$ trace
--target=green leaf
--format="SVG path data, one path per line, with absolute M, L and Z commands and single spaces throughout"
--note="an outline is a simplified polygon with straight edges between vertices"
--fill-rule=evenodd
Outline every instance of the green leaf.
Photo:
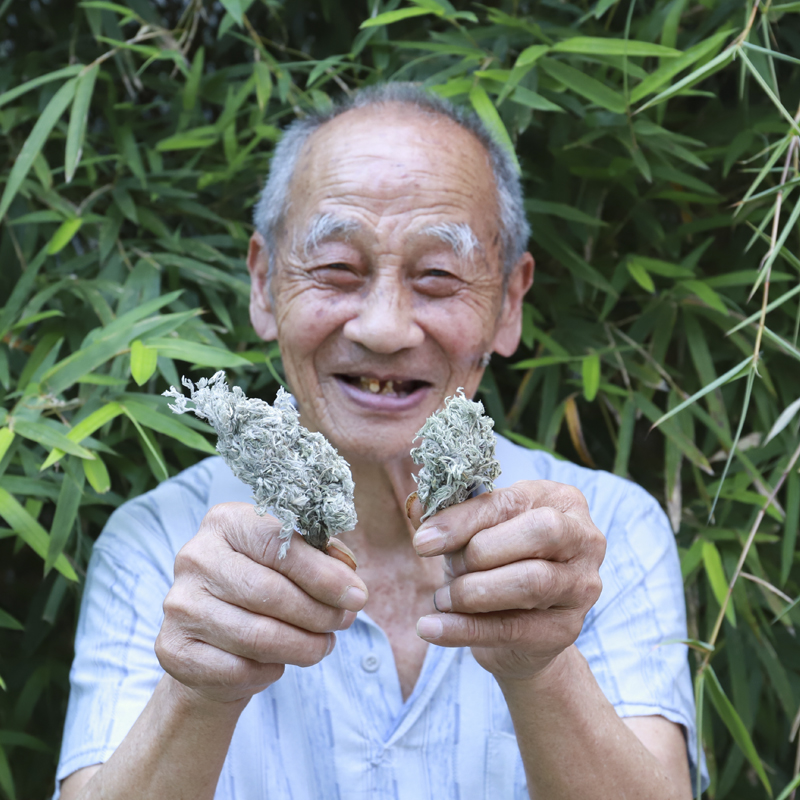
M 130 417 L 134 418 L 141 424 L 158 432 L 172 437 L 189 447 L 211 455 L 218 455 L 217 451 L 203 436 L 180 421 L 171 413 L 160 413 L 144 403 L 133 400 L 125 400 L 122 404 L 126 414 Z
M 123 411 L 121 406 L 116 402 L 110 402 L 95 411 L 75 425 L 67 434 L 67 439 L 75 443 L 79 443 L 113 419 Z M 55 448 L 41 466 L 40 471 L 46 469 L 65 455 L 63 449 Z
M 627 478 L 629 460 L 633 442 L 633 438 L 636 416 L 636 405 L 629 397 L 625 402 L 621 413 L 613 471 L 617 475 Z
M 709 695 L 714 706 L 729 732 L 752 766 L 760 779 L 768 795 L 772 798 L 772 790 L 762 763 L 749 734 L 737 711 L 726 695 L 711 665 L 705 667 L 706 685 Z
M 700 390 L 671 410 L 659 418 L 653 423 L 652 428 L 657 427 L 684 409 L 714 390 L 730 381 L 738 379 L 744 376 L 743 370 L 748 366 L 752 364 L 752 355 L 748 355 L 745 359 L 711 383 L 704 387 Z
M 0 745 L 0 786 L 6 794 L 10 800 L 16 800 L 15 784 L 7 758 L 4 749 Z
M 193 110 L 196 104 L 197 97 L 203 72 L 205 55 L 205 48 L 200 46 L 194 56 L 188 78 L 184 88 L 182 101 L 184 110 L 188 112 Z
M 141 340 L 135 340 L 131 345 L 131 373 L 134 379 L 139 386 L 144 385 L 152 376 L 155 372 L 157 367 L 158 351 L 143 344 Z
M 243 26 L 243 18 L 244 12 L 242 7 L 241 0 L 220 0 L 222 5 L 239 26 Z
M 643 265 L 639 260 L 633 259 L 629 259 L 626 264 L 627 270 L 636 283 L 646 291 L 652 294 L 655 292 L 655 285 L 652 279 Z
M 152 461 L 153 469 L 155 477 L 160 481 L 168 479 L 169 475 L 165 464 L 157 448 L 146 432 L 132 413 L 124 408 L 125 415 L 130 419 L 137 431 L 146 449 L 146 453 Z
M 534 64 L 540 58 L 552 48 L 546 45 L 531 45 L 523 50 L 518 57 L 515 63 L 515 68 L 527 66 Z
M 81 64 L 75 64 L 38 77 L 20 85 L 0 95 L 0 108 L 18 97 L 42 85 L 64 78 L 69 78 L 78 74 L 85 67 Z
M 595 226 L 603 226 L 608 225 L 600 219 L 589 215 L 579 209 L 567 204 L 540 200 L 531 198 L 524 201 L 524 206 L 526 210 L 532 213 L 558 217 L 567 220 L 581 223 L 586 225 Z
M 1 462 L 14 439 L 15 434 L 9 427 L 0 428 L 0 460 Z
M 783 536 L 781 550 L 781 576 L 780 580 L 782 587 L 786 584 L 793 564 L 796 544 L 800 525 L 800 476 L 796 470 L 790 471 L 786 481 L 786 497 L 784 506 L 785 512 Z
M 256 95 L 259 108 L 262 112 L 265 111 L 270 99 L 272 91 L 272 80 L 270 67 L 265 61 L 258 61 L 254 63 L 254 75 L 256 83 Z
M 559 52 L 606 55 L 635 56 L 654 56 L 662 58 L 673 58 L 683 55 L 680 51 L 661 45 L 648 42 L 622 39 L 577 36 L 562 41 L 553 46 L 552 51 Z
M 628 263 L 634 263 L 640 266 L 649 273 L 666 277 L 679 278 L 691 278 L 694 274 L 691 269 L 658 259 L 650 258 L 635 254 L 628 255 Z
M 470 92 L 469 99 L 474 109 L 495 140 L 507 151 L 519 173 L 519 165 L 512 141 L 503 122 L 485 90 L 480 84 L 476 84 Z
M 25 438 L 38 443 L 47 448 L 59 448 L 65 452 L 78 457 L 91 459 L 94 457 L 92 453 L 69 439 L 67 435 L 42 422 L 34 422 L 16 418 L 13 423 L 14 432 Z
M 46 558 L 49 545 L 49 535 L 45 529 L 4 488 L 0 487 L 0 515 L 14 532 L 18 534 L 42 559 Z M 69 580 L 77 581 L 78 577 L 70 563 L 62 553 L 55 563 L 55 568 Z
M 176 338 L 154 338 L 145 342 L 149 347 L 155 349 L 160 354 L 171 358 L 188 362 L 195 365 L 222 369 L 249 366 L 250 362 L 246 359 L 232 352 L 214 347 Z
M 73 78 L 65 83 L 50 100 L 38 119 L 17 157 L 8 178 L 0 203 L 0 218 L 4 217 L 24 180 L 54 127 L 75 95 L 77 79 Z
M 582 361 L 582 378 L 584 398 L 589 402 L 593 401 L 597 394 L 600 385 L 601 365 L 599 356 L 595 353 L 586 357 Z
M 703 541 L 702 552 L 703 563 L 714 595 L 721 608 L 725 603 L 728 591 L 728 581 L 725 575 L 720 554 L 715 544 L 709 541 Z M 725 614 L 730 624 L 736 627 L 736 619 L 734 607 L 732 602 L 728 602 L 725 610 Z
M 718 293 L 704 282 L 697 280 L 682 280 L 679 285 L 691 292 L 701 299 L 710 307 L 718 311 L 723 315 L 728 316 L 729 312 L 727 307 Z
M 105 494 L 111 489 L 111 479 L 107 468 L 104 462 L 96 452 L 94 461 L 83 460 L 82 463 L 85 476 L 94 490 L 99 494 Z
M 84 472 L 71 469 L 65 471 L 55 509 L 55 513 L 51 529 L 49 544 L 45 562 L 45 574 L 49 573 L 66 546 L 75 523 L 83 494 Z
M 24 630 L 24 626 L 10 614 L 0 608 L 0 628 L 15 630 Z
M 539 67 L 553 78 L 577 94 L 587 99 L 592 103 L 619 114 L 625 113 L 626 107 L 625 101 L 622 95 L 596 79 L 560 61 L 544 57 L 539 63 Z
M 78 77 L 70 118 L 66 142 L 65 161 L 65 179 L 67 183 L 71 182 L 81 158 L 87 124 L 89 110 L 96 80 L 100 66 L 96 64 Z
M 84 221 L 83 218 L 78 217 L 64 221 L 55 232 L 47 246 L 47 251 L 48 255 L 54 255 L 58 253 L 66 247 L 82 226 Z
M 417 7 L 413 8 L 408 8 L 385 12 L 369 19 L 365 21 L 360 25 L 360 29 L 364 29 L 391 24 L 395 22 L 410 18 L 436 13 L 429 9 Z M 438 16 L 443 16 L 444 12 L 442 11 Z

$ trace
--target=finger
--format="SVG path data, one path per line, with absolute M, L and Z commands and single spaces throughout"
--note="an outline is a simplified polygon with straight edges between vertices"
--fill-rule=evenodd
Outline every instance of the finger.
M 414 547 L 420 556 L 431 556 L 460 549 L 479 531 L 512 519 L 522 513 L 533 508 L 549 506 L 565 513 L 572 511 L 579 507 L 585 510 L 586 502 L 581 493 L 573 487 L 549 481 L 521 481 L 510 487 L 483 494 L 443 510 L 423 522 L 414 538 Z
M 335 634 L 310 632 L 277 619 L 253 613 L 242 608 L 225 603 L 210 596 L 196 600 L 192 608 L 192 617 L 183 621 L 182 628 L 187 636 L 204 642 L 226 652 L 264 664 L 279 663 L 306 667 L 318 663 L 332 650 L 335 642 Z
M 204 527 L 222 536 L 232 548 L 260 564 L 283 574 L 302 588 L 311 596 L 323 603 L 356 611 L 364 607 L 368 594 L 367 587 L 353 569 L 338 558 L 333 558 L 311 546 L 297 533 L 292 536 L 291 545 L 284 558 L 280 557 L 281 545 L 285 542 L 279 538 L 280 524 L 275 518 L 257 516 L 253 507 L 245 503 L 227 503 L 216 506 L 209 511 L 203 522 Z
M 573 610 L 552 609 L 548 610 L 498 612 L 478 615 L 452 613 L 427 615 L 417 622 L 417 632 L 420 638 L 440 646 L 455 647 L 517 648 L 527 652 L 534 658 L 553 656 L 577 640 L 583 621 L 583 613 Z
M 453 577 L 469 572 L 493 569 L 499 566 L 526 559 L 542 559 L 565 562 L 581 554 L 585 538 L 585 525 L 574 518 L 552 507 L 539 507 L 524 512 L 512 519 L 476 533 L 464 547 L 445 556 L 445 571 Z
M 418 497 L 418 493 L 414 490 L 408 497 L 406 501 L 406 513 L 415 530 L 419 528 L 421 523 L 421 517 L 425 514 L 425 509 Z
M 182 684 L 215 699 L 216 690 L 222 691 L 224 699 L 232 699 L 226 695 L 235 687 L 242 697 L 247 697 L 269 686 L 282 676 L 286 666 L 279 664 L 264 664 L 229 653 L 201 641 L 187 639 L 176 632 L 162 630 L 156 641 L 155 652 L 163 669 Z
M 434 595 L 434 605 L 438 611 L 474 614 L 520 609 L 525 610 L 559 608 L 563 609 L 578 608 L 588 609 L 599 597 L 602 586 L 598 573 L 578 567 L 545 560 L 530 559 L 517 562 L 484 572 L 468 573 L 439 588 Z
M 328 540 L 326 550 L 327 554 L 332 557 L 341 561 L 354 570 L 358 569 L 355 555 L 351 549 L 339 539 L 332 538 Z
M 315 632 L 326 632 L 343 629 L 348 610 L 321 603 L 284 576 L 253 561 L 243 554 L 229 550 L 217 569 L 205 571 L 202 585 L 208 593 L 220 600 L 255 613 L 280 619 L 298 627 Z

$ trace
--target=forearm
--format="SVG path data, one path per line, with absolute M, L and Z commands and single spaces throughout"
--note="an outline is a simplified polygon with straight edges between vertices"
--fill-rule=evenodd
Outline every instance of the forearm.
M 247 702 L 221 703 L 202 699 L 166 674 L 159 683 L 151 699 L 129 733 L 114 753 L 75 797 L 79 800 L 113 800 L 135 796 L 139 800 L 162 800 L 167 797 L 176 800 L 212 800 L 236 723 Z
M 641 800 L 684 800 L 692 795 L 688 784 L 671 774 L 619 717 L 600 689 L 583 656 L 573 645 L 563 652 L 550 668 L 529 681 L 499 681 L 511 714 L 527 777 L 531 800 L 563 800 L 591 797 L 596 800 L 630 798 Z

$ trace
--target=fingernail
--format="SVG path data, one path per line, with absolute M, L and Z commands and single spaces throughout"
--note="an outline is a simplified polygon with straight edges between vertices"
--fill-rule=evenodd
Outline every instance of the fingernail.
M 437 611 L 442 612 L 448 612 L 452 610 L 451 594 L 450 593 L 450 585 L 445 585 L 437 590 L 434 595 L 434 605 Z
M 417 624 L 417 633 L 420 638 L 427 639 L 437 639 L 442 635 L 443 627 L 441 620 L 437 616 L 431 615 L 420 618 Z
M 338 600 L 338 607 L 343 609 L 356 612 L 362 609 L 365 605 L 367 601 L 367 596 L 364 591 L 357 587 L 349 586 Z
M 326 654 L 326 656 L 330 654 L 333 650 L 335 646 L 336 640 L 335 634 L 329 632 L 328 636 L 329 640 L 328 648 Z
M 439 554 L 443 551 L 446 543 L 445 538 L 442 533 L 436 526 L 419 530 L 414 537 L 413 544 L 418 555 L 423 556 Z

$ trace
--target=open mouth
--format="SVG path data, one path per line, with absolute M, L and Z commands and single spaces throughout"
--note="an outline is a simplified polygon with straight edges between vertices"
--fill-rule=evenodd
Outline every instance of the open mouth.
M 336 375 L 340 380 L 363 391 L 373 394 L 402 398 L 408 396 L 419 389 L 431 385 L 427 382 L 418 380 L 380 379 L 374 377 L 342 375 Z

